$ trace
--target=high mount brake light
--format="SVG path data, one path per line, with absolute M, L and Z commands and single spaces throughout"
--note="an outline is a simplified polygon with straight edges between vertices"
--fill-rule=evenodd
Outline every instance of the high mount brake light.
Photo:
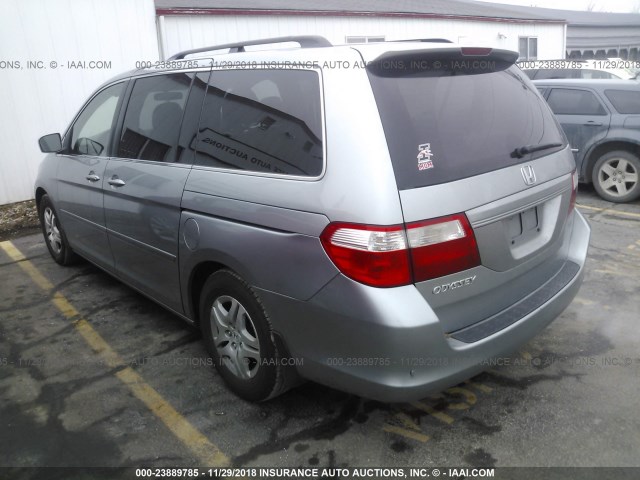
M 492 48 L 469 47 L 463 47 L 460 49 L 462 55 L 467 56 L 487 56 L 491 54 L 493 50 Z
M 378 226 L 344 223 L 333 223 L 327 226 L 321 235 L 321 241 L 328 255 L 341 272 L 348 277 L 365 284 L 378 287 L 394 287 L 439 277 L 474 267 L 481 263 L 473 231 L 464 213 L 430 220 L 395 226 Z

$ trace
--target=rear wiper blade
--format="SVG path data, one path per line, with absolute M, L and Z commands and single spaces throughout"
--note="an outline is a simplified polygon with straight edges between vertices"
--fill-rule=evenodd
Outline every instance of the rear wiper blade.
M 511 158 L 521 158 L 528 154 L 536 152 L 553 148 L 559 147 L 563 145 L 562 143 L 551 143 L 547 144 L 533 145 L 528 145 L 521 147 L 515 149 L 511 154 Z

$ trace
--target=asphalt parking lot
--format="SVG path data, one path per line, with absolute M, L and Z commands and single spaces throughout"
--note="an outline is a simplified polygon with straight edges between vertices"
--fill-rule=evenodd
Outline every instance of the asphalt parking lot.
M 53 263 L 39 234 L 18 238 L 0 248 L 0 466 L 222 466 L 315 466 L 338 467 L 369 466 L 640 466 L 640 419 L 637 406 L 640 395 L 640 330 L 638 324 L 640 301 L 640 202 L 619 206 L 602 201 L 587 187 L 577 196 L 580 207 L 593 229 L 585 282 L 576 300 L 551 326 L 517 352 L 466 383 L 412 404 L 385 404 L 358 398 L 309 382 L 266 404 L 251 404 L 230 395 L 208 360 L 197 333 L 177 318 L 86 262 L 66 269 Z

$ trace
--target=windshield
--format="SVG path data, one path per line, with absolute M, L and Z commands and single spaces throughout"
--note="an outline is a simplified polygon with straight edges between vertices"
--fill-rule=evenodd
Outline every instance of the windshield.
M 537 90 L 517 67 L 513 66 L 506 69 L 484 73 L 460 70 L 443 70 L 441 75 L 432 71 L 428 75 L 378 76 L 370 70 L 369 75 L 380 113 L 399 189 L 403 190 L 448 182 L 488 172 L 543 156 L 560 150 L 566 146 L 566 140 L 552 113 Z M 510 154 L 521 147 L 559 143 L 560 146 L 544 149 L 516 158 Z

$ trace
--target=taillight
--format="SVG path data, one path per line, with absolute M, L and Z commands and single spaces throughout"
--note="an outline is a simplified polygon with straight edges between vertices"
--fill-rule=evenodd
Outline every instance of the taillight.
M 572 172 L 572 188 L 569 207 L 569 215 L 573 211 L 575 207 L 577 194 L 578 184 L 579 179 L 577 169 Z
M 341 223 L 332 223 L 326 227 L 320 237 L 322 243 L 328 255 L 341 272 L 348 277 L 365 284 L 378 287 L 393 287 L 411 283 L 410 265 L 404 228 L 400 226 L 375 226 Z
M 479 265 L 480 260 L 474 234 L 464 213 L 431 220 L 412 223 L 405 226 L 376 226 L 341 223 L 333 223 L 326 227 L 320 237 L 322 243 L 329 257 L 343 274 L 359 282 L 376 287 L 395 287 L 447 275 Z
M 439 277 L 478 266 L 481 262 L 474 233 L 465 215 L 459 214 L 452 216 L 408 224 L 407 231 L 412 262 L 414 281 L 419 282 Z

